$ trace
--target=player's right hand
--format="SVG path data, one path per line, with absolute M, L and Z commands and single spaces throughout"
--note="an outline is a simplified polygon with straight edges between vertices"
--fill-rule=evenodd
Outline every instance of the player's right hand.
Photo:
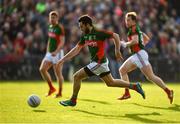
M 115 55 L 118 62 L 119 61 L 123 60 L 123 59 L 122 55 L 120 51 L 115 51 Z

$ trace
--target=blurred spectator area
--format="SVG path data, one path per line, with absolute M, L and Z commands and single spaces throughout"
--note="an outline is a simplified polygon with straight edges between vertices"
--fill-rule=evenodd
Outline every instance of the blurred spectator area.
M 13 76 L 24 71 L 22 70 L 31 69 L 28 71 L 32 74 L 33 70 L 38 70 L 40 62 L 45 54 L 47 41 L 48 15 L 51 10 L 56 10 L 59 12 L 60 18 L 59 22 L 65 27 L 65 43 L 64 50 L 66 54 L 71 49 L 72 49 L 79 39 L 81 33 L 78 27 L 78 19 L 81 15 L 86 14 L 90 15 L 94 20 L 95 27 L 115 32 L 119 34 L 121 39 L 127 39 L 126 36 L 127 30 L 124 23 L 124 17 L 127 11 L 137 11 L 139 23 L 143 32 L 147 33 L 151 38 L 150 42 L 145 46 L 150 56 L 150 60 L 159 74 L 164 73 L 165 79 L 167 73 L 170 72 L 170 74 L 180 76 L 179 68 L 180 56 L 180 12 L 179 5 L 180 1 L 176 0 L 0 0 L 0 72 L 0 79 L 6 79 L 10 72 Z M 88 51 L 87 49 L 83 49 L 80 55 L 74 58 L 72 61 L 65 64 L 64 68 L 69 69 L 71 73 L 89 62 L 89 58 L 87 57 Z M 111 41 L 107 41 L 106 50 L 108 53 L 108 58 L 113 62 L 110 64 L 111 68 L 116 68 L 122 64 L 111 64 L 115 62 L 114 53 Z M 28 73 L 26 76 L 28 79 L 35 78 L 39 79 L 40 75 L 28 78 Z M 123 53 L 126 58 L 128 55 L 126 48 Z M 118 70 L 112 74 L 118 78 Z M 13 73 L 9 71 L 13 69 Z M 134 76 L 138 77 L 141 75 L 136 75 Z M 67 79 L 69 79 L 67 75 Z
M 14 62 L 10 61 L 3 64 L 0 64 L 0 80 L 40 80 L 42 79 L 40 74 L 39 71 L 39 66 L 41 62 L 42 58 L 43 57 L 36 56 L 32 56 L 30 57 L 26 57 L 22 59 L 18 62 Z M 167 59 L 168 58 L 153 58 L 149 61 L 152 63 L 154 71 L 159 76 L 166 81 L 169 81 L 176 82 L 180 81 L 180 61 Z M 79 69 L 85 65 L 79 65 L 84 63 L 75 60 L 74 61 L 70 61 L 65 63 L 63 67 L 63 74 L 65 81 L 70 80 L 70 82 L 73 78 L 73 72 L 78 70 Z M 129 73 L 131 82 L 132 81 L 147 81 L 144 76 L 139 70 L 132 71 L 134 72 Z M 114 77 L 119 78 L 118 69 L 118 68 L 111 67 L 114 66 L 116 67 L 122 64 L 118 63 L 118 64 L 113 61 L 111 61 L 110 66 L 111 71 Z M 91 81 L 100 81 L 99 78 L 95 77 L 93 77 L 87 80 Z M 52 78 L 55 79 L 55 77 L 51 68 L 49 72 L 52 74 Z M 77 65 L 76 63 L 77 61 Z

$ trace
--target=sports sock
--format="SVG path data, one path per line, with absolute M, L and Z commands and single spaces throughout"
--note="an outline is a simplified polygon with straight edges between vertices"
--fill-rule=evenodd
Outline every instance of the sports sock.
M 62 94 L 62 88 L 59 88 L 59 90 L 58 94 Z
M 135 90 L 137 90 L 137 84 L 130 83 L 129 88 Z
M 167 88 L 165 88 L 164 91 L 168 94 L 170 94 L 170 90 Z
M 54 89 L 53 84 L 52 86 L 52 82 L 48 82 L 48 84 L 50 88 L 50 89 Z
M 76 95 L 72 95 L 71 100 L 73 103 L 76 103 L 77 99 L 77 96 Z
M 125 88 L 125 94 L 127 95 L 131 94 L 129 92 L 129 89 L 127 88 Z

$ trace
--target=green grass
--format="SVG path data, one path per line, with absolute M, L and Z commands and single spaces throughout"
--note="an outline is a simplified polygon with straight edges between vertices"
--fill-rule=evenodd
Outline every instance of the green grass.
M 130 100 L 122 101 L 116 100 L 123 92 L 125 90 L 118 88 L 109 88 L 103 83 L 82 83 L 77 106 L 75 107 L 64 107 L 59 105 L 58 101 L 67 99 L 71 96 L 72 90 L 72 83 L 64 83 L 63 93 L 63 97 L 56 99 L 52 97 L 45 97 L 44 95 L 48 88 L 46 83 L 34 81 L 30 82 L 0 82 L 0 123 L 39 123 L 76 123 L 74 124 L 83 123 L 81 124 L 88 123 L 107 124 L 120 123 L 180 123 L 180 86 L 178 83 L 174 84 L 170 83 L 167 85 L 174 90 L 175 94 L 174 104 L 170 105 L 166 95 L 160 88 L 153 84 L 143 84 L 143 87 L 146 93 L 146 100 L 143 100 L 141 96 L 135 92 L 131 90 L 132 97 Z M 27 105 L 27 97 L 32 94 L 36 94 L 40 96 L 42 101 L 39 107 L 35 108 L 32 108 Z

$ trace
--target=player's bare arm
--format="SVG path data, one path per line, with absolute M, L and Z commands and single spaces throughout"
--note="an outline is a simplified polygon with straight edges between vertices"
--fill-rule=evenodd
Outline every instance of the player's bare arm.
M 142 33 L 143 37 L 143 40 L 146 42 L 150 40 L 150 37 L 146 34 L 144 32 Z
M 121 45 L 124 47 L 129 47 L 133 45 L 138 43 L 138 35 L 134 35 L 136 36 L 133 36 L 131 41 L 125 42 L 126 41 L 121 41 Z M 143 32 L 142 33 L 144 43 L 146 43 L 147 45 L 147 43 L 150 39 L 150 37 L 146 34 Z
M 138 44 L 139 40 L 138 39 L 138 35 L 134 35 L 133 37 L 132 35 L 132 40 L 131 40 L 127 42 L 126 41 L 126 46 L 129 47 L 133 45 Z
M 78 44 L 70 51 L 60 60 L 59 60 L 57 64 L 59 64 L 57 65 L 61 64 L 70 59 L 77 55 L 81 50 L 83 47 L 84 46 Z
M 118 34 L 117 33 L 113 33 L 113 36 L 112 37 L 114 41 L 115 47 L 115 54 L 118 61 L 123 59 L 120 51 L 120 47 L 121 43 L 120 45 L 120 39 Z

